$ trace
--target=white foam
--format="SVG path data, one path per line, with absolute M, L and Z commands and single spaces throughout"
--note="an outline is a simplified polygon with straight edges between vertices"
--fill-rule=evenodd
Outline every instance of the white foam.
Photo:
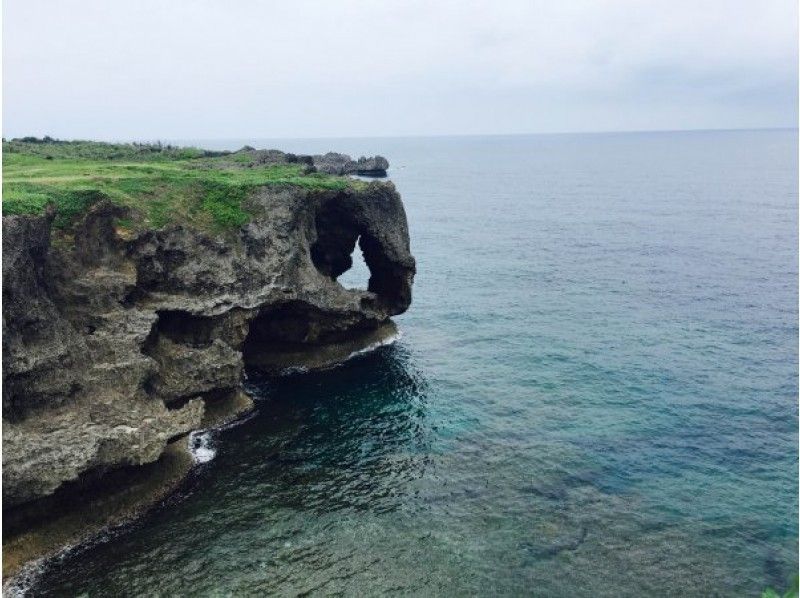
M 346 361 L 358 356 L 371 352 L 383 346 L 388 346 L 393 344 L 402 337 L 402 331 L 397 331 L 396 333 L 351 353 L 345 360 Z
M 188 439 L 188 446 L 195 463 L 200 464 L 207 463 L 215 458 L 217 451 L 214 442 L 212 432 L 208 430 L 198 430 L 190 433 Z
M 324 371 L 333 369 L 339 367 L 346 362 L 352 359 L 371 352 L 381 347 L 390 345 L 394 343 L 402 337 L 402 331 L 397 332 L 385 338 L 368 345 L 351 353 L 345 358 L 314 369 L 316 371 Z M 291 366 L 280 370 L 279 376 L 288 376 L 307 373 L 313 370 L 306 366 Z

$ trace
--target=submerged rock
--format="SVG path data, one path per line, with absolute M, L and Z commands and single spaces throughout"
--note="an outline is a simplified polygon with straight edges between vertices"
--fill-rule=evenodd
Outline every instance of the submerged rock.
M 123 236 L 114 226 L 125 210 L 108 202 L 94 205 L 75 229 L 74 243 L 51 242 L 53 216 L 3 216 L 3 455 L 3 496 L 6 508 L 50 495 L 65 483 L 95 478 L 120 467 L 146 464 L 158 459 L 170 441 L 215 419 L 223 404 L 241 404 L 239 389 L 245 364 L 281 363 L 280 354 L 296 355 L 336 345 L 351 348 L 353 339 L 368 338 L 409 307 L 415 269 L 402 202 L 392 183 L 374 183 L 338 191 L 261 187 L 248 199 L 253 219 L 232 234 L 215 237 L 180 225 Z M 371 272 L 367 290 L 346 290 L 335 279 L 351 266 L 357 244 Z M 383 163 L 364 162 L 369 168 Z

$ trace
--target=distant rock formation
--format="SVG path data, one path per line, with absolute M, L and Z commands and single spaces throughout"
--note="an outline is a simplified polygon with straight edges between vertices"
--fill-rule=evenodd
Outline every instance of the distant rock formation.
M 243 167 L 252 167 L 273 164 L 295 163 L 307 165 L 313 171 L 335 175 L 355 175 L 371 177 L 386 177 L 389 166 L 388 160 L 382 156 L 366 157 L 362 156 L 356 160 L 346 154 L 331 152 L 311 156 L 307 155 L 287 153 L 277 149 L 263 150 L 258 150 L 248 146 L 244 146 L 239 150 L 230 155 L 235 156 L 237 165 Z
M 383 156 L 368 157 L 361 157 L 355 162 L 349 155 L 332 152 L 321 155 L 313 155 L 313 163 L 316 169 L 320 172 L 339 175 L 348 174 L 354 174 L 363 176 L 380 177 L 385 177 L 389 166 L 388 162 Z

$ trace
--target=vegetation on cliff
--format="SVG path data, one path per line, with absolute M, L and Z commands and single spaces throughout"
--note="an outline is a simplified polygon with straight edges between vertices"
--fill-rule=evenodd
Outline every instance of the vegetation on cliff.
M 202 230 L 219 231 L 240 226 L 248 221 L 250 216 L 246 199 L 255 187 L 286 185 L 314 189 L 342 189 L 360 184 L 353 179 L 315 172 L 309 164 L 296 156 L 279 152 L 266 152 L 245 148 L 237 152 L 220 152 L 158 144 L 115 144 L 86 141 L 62 141 L 51 139 L 24 138 L 19 140 L 3 141 L 3 214 L 39 214 L 51 203 L 57 209 L 55 228 L 67 229 L 81 213 L 99 200 L 106 199 L 131 209 L 132 217 L 121 224 L 133 228 L 159 228 L 168 224 L 186 224 Z

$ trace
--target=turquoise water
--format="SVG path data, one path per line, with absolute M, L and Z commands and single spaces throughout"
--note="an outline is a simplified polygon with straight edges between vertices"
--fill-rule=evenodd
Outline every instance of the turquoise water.
M 413 306 L 397 320 L 404 336 L 397 342 L 328 372 L 247 382 L 259 401 L 255 418 L 214 435 L 215 458 L 197 469 L 180 494 L 129 529 L 53 563 L 30 592 L 37 595 L 146 596 L 209 595 L 539 595 L 543 596 L 754 595 L 769 585 L 784 586 L 797 569 L 798 315 L 796 130 L 547 136 L 294 141 L 235 140 L 215 146 L 265 145 L 306 152 L 329 150 L 386 155 L 406 204 L 418 268 Z M 347 284 L 365 284 L 364 265 L 342 276 Z

